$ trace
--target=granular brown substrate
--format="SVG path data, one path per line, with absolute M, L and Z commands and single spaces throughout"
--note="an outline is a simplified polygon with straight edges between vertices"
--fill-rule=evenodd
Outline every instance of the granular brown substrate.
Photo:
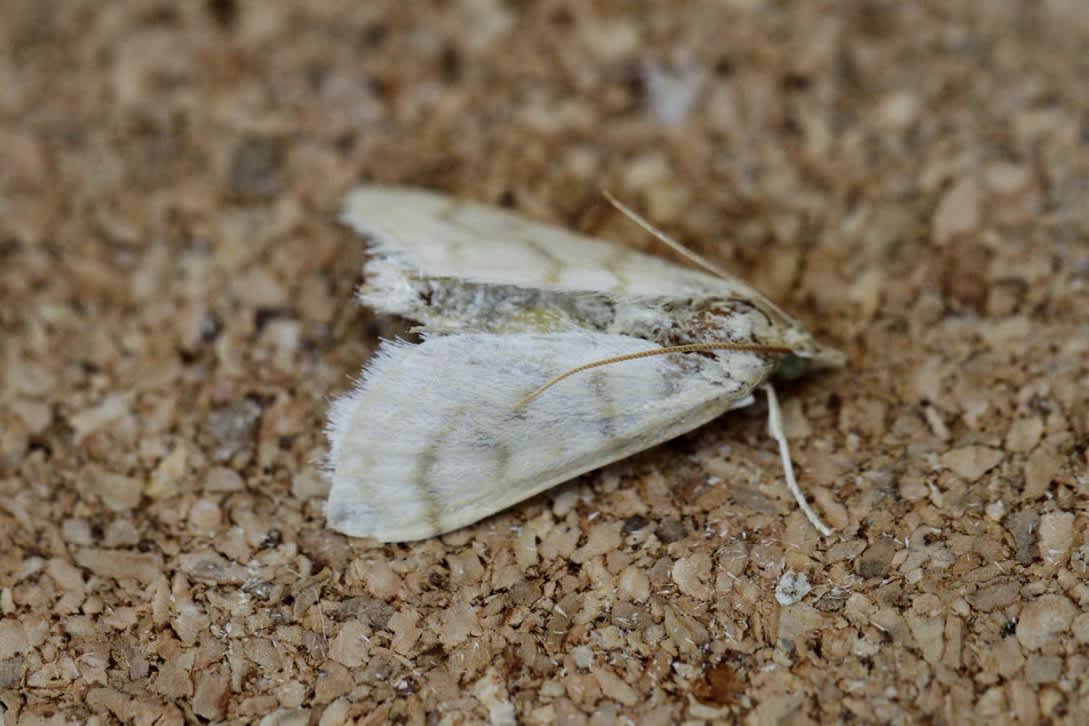
M 547 1 L 343 2 L 2 0 L 0 33 L 0 703 L 6 723 L 589 723 L 1086 723 L 1089 715 L 1089 12 L 1083 0 L 832 3 Z M 384 337 L 408 330 L 350 303 L 364 263 L 363 243 L 334 221 L 344 192 L 360 181 L 422 185 L 669 256 L 603 201 L 602 186 L 691 247 L 751 282 L 850 357 L 849 367 L 779 387 L 800 481 L 836 534 L 822 539 L 788 497 L 762 401 L 677 440 L 572 482 L 462 531 L 406 546 L 349 539 L 323 527 L 324 413 Z M 775 588 L 790 570 L 812 583 L 783 601 Z

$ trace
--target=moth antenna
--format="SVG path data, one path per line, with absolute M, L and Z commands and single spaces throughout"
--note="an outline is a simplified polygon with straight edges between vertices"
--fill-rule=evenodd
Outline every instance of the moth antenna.
M 606 365 L 655 356 L 676 353 L 708 352 L 719 351 L 742 351 L 786 355 L 794 352 L 789 347 L 750 343 L 696 343 L 664 347 L 602 359 L 578 366 L 554 377 L 539 387 L 515 405 L 516 410 L 522 408 L 537 398 L 548 389 L 569 377 L 586 370 Z
M 766 383 L 761 386 L 767 395 L 769 412 L 768 425 L 769 434 L 777 441 L 786 481 L 789 490 L 810 523 L 824 536 L 829 536 L 833 534 L 833 530 L 823 523 L 817 514 L 813 511 L 796 480 L 789 451 L 787 440 L 782 428 L 781 415 L 777 397 L 771 384 Z
M 655 227 L 647 220 L 614 197 L 607 189 L 602 188 L 601 192 L 611 204 L 632 221 L 664 243 L 675 252 L 694 264 L 710 272 L 721 279 L 736 283 L 736 279 L 719 266 L 673 239 Z M 789 320 L 789 316 L 771 301 L 761 295 L 758 301 L 782 320 Z
M 612 205 L 632 221 L 655 237 L 690 262 L 710 272 L 720 278 L 733 281 L 733 277 L 722 268 L 704 257 L 686 247 L 655 227 L 643 217 L 618 200 L 614 195 L 606 189 L 602 188 L 601 192 Z

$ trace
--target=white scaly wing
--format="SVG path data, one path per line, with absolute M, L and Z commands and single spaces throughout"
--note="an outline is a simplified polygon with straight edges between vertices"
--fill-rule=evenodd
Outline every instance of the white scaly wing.
M 469 202 L 423 190 L 375 185 L 358 187 L 347 196 L 340 220 L 372 240 L 372 275 L 403 274 L 554 291 L 608 293 L 627 296 L 709 296 L 763 300 L 760 294 L 737 278 L 719 278 L 640 253 L 631 248 L 574 233 L 497 208 Z
M 347 534 L 394 542 L 421 539 L 468 525 L 561 482 L 691 430 L 731 408 L 751 401 L 750 391 L 767 377 L 772 366 L 756 354 L 730 352 L 718 356 L 668 355 L 623 362 L 579 373 L 553 386 L 521 409 L 517 403 L 553 376 L 590 361 L 657 348 L 653 343 L 632 337 L 589 332 L 547 334 L 463 334 L 428 338 L 421 344 L 386 343 L 374 357 L 356 390 L 335 401 L 329 421 L 331 489 L 326 511 L 330 526 Z
M 503 210 L 416 189 L 366 185 L 347 195 L 341 219 L 371 240 L 371 256 L 360 300 L 379 311 L 420 320 L 428 330 L 446 332 L 481 332 L 556 331 L 583 328 L 654 338 L 657 324 L 676 322 L 664 306 L 687 307 L 696 312 L 703 306 L 727 303 L 735 309 L 729 321 L 720 318 L 718 334 L 736 342 L 755 342 L 790 347 L 801 357 L 814 359 L 819 365 L 842 366 L 842 355 L 817 343 L 804 327 L 746 284 L 722 272 L 716 277 L 636 252 L 631 248 L 580 235 Z M 648 225 L 625 209 L 642 226 Z

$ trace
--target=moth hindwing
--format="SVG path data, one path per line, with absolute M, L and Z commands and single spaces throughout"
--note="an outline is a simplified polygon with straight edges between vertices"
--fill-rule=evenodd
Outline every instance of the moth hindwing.
M 384 342 L 354 389 L 333 403 L 329 422 L 331 491 L 326 509 L 329 525 L 347 534 L 397 542 L 425 538 L 466 526 L 557 484 L 677 436 L 752 400 L 751 392 L 787 361 L 834 365 L 842 362 L 839 354 L 818 344 L 804 328 L 749 286 L 729 276 L 708 274 L 496 209 L 414 189 L 366 186 L 349 193 L 341 219 L 369 239 L 371 255 L 359 299 L 377 311 L 420 321 L 422 343 Z

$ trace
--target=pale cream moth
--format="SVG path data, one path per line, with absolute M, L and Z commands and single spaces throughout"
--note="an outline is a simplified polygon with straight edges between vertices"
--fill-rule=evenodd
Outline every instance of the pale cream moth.
M 343 533 L 393 542 L 425 538 L 466 526 L 557 484 L 687 432 L 733 408 L 751 404 L 753 391 L 776 372 L 797 375 L 804 367 L 843 365 L 843 355 L 816 342 L 805 329 L 755 290 L 669 239 L 614 199 L 617 208 L 712 274 L 676 265 L 618 245 L 572 233 L 504 211 L 416 189 L 364 185 L 347 195 L 342 220 L 369 240 L 371 256 L 359 300 L 375 310 L 421 321 L 421 343 L 384 342 L 353 391 L 334 401 L 329 422 L 331 492 L 325 509 L 329 525 Z M 814 525 L 827 534 L 795 483 L 773 389 L 768 386 L 769 428 L 778 441 L 790 489 Z

